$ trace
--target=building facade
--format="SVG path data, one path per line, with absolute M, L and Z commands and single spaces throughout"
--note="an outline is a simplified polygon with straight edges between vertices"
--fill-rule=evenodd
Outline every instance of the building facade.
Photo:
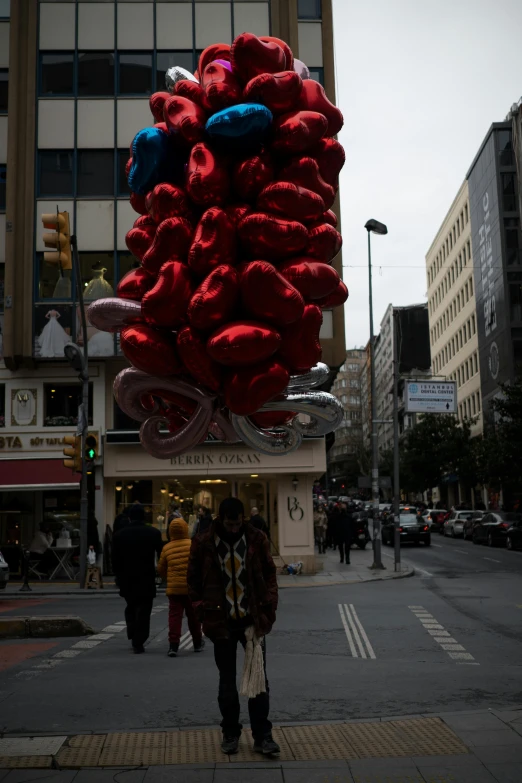
M 472 435 L 480 435 L 483 429 L 481 378 L 481 367 L 479 363 L 479 346 L 475 290 L 474 265 L 476 258 L 473 253 L 472 230 L 470 215 L 470 195 L 467 180 L 459 190 L 426 256 L 428 295 L 428 304 L 433 375 L 443 379 L 456 381 L 457 388 L 459 420 L 473 419 Z
M 85 300 L 111 296 L 121 278 L 137 263 L 125 245 L 125 236 L 136 216 L 129 203 L 125 167 L 134 133 L 153 122 L 148 105 L 150 93 L 163 89 L 165 70 L 175 64 L 194 70 L 200 51 L 215 41 L 231 42 L 243 30 L 284 38 L 335 102 L 335 83 L 331 0 L 228 0 L 80 1 L 58 2 L 0 0 L 0 285 L 6 290 L 0 300 L 2 362 L 0 368 L 0 487 L 0 542 L 28 543 L 36 524 L 50 514 L 77 519 L 79 507 L 78 477 L 62 471 L 61 438 L 74 433 L 78 391 L 77 380 L 63 358 L 64 344 L 88 340 L 94 403 L 91 422 L 102 444 L 96 471 L 96 512 L 101 537 L 120 509 L 132 499 L 145 503 L 149 521 L 161 526 L 169 502 L 177 498 L 188 514 L 194 504 L 205 502 L 215 511 L 223 494 L 239 494 L 249 508 L 256 504 L 274 527 L 275 541 L 282 554 L 313 566 L 312 484 L 326 469 L 325 440 L 307 441 L 297 453 L 269 464 L 266 457 L 231 446 L 221 448 L 215 462 L 205 448 L 186 457 L 186 462 L 153 460 L 140 448 L 137 424 L 124 416 L 114 403 L 111 385 L 125 364 L 116 337 L 89 327 L 84 337 L 80 325 L 74 273 L 44 264 L 41 214 L 68 210 L 78 245 Z M 323 358 L 335 372 L 345 359 L 343 308 L 325 312 L 322 334 Z M 23 505 L 23 520 L 15 537 L 8 530 L 10 509 Z M 341 274 L 341 254 L 333 262 Z M 303 513 L 294 511 L 294 500 Z
M 357 477 L 360 473 L 361 454 L 364 448 L 362 425 L 361 373 L 366 361 L 366 351 L 362 348 L 347 350 L 345 363 L 341 367 L 332 387 L 332 392 L 340 401 L 344 409 L 344 423 L 335 433 L 335 442 L 328 454 L 328 480 L 331 494 L 342 494 L 341 490 L 345 489 L 345 495 L 350 490 L 357 488 Z

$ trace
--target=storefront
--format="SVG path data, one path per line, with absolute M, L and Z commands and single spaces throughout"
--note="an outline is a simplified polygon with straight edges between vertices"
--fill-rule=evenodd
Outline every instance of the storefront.
M 106 444 L 104 458 L 104 518 L 111 519 L 137 499 L 146 506 L 147 520 L 165 533 L 169 505 L 177 503 L 187 518 L 200 505 L 207 506 L 215 514 L 222 499 L 229 496 L 239 497 L 244 503 L 247 515 L 256 506 L 269 525 L 275 552 L 286 562 L 302 561 L 307 572 L 315 571 L 313 524 L 313 483 L 327 470 L 324 439 L 305 439 L 297 452 L 283 456 L 267 456 L 239 444 L 231 445 L 207 443 L 191 452 L 168 460 L 159 460 L 150 456 L 138 445 Z

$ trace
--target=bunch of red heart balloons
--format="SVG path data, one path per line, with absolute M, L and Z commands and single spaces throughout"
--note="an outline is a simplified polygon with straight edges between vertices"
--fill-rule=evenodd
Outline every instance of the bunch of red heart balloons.
M 331 264 L 343 244 L 332 208 L 338 188 L 338 176 L 345 159 L 343 148 L 334 138 L 344 124 L 340 111 L 329 101 L 321 84 L 298 74 L 291 49 L 280 39 L 243 33 L 231 45 L 215 44 L 202 52 L 196 74 L 177 79 L 169 92 L 156 92 L 149 101 L 155 124 L 135 138 L 128 166 L 129 184 L 140 183 L 129 199 L 139 216 L 125 238 L 129 249 L 142 264 L 119 282 L 117 296 L 141 303 L 141 316 L 133 315 L 121 330 L 121 350 L 133 366 L 151 376 L 178 376 L 218 396 L 229 412 L 252 417 L 258 426 L 269 427 L 289 420 L 295 413 L 256 413 L 264 404 L 286 390 L 291 375 L 308 372 L 322 357 L 319 336 L 323 311 L 344 304 L 349 291 Z M 184 423 L 194 407 L 177 399 L 165 400 L 165 412 L 173 431 Z

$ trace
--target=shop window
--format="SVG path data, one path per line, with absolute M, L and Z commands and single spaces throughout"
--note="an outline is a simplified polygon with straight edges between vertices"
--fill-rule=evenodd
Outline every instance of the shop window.
M 44 426 L 48 427 L 53 426 L 76 426 L 78 417 L 78 406 L 82 401 L 82 387 L 81 383 L 71 384 L 45 383 L 43 391 L 44 407 Z M 92 383 L 89 386 L 89 426 L 92 426 L 93 420 L 92 414 L 93 408 L 93 392 Z
M 307 19 L 322 19 L 322 4 L 321 0 L 298 0 L 298 18 L 302 20 Z
M 513 212 L 517 211 L 517 200 L 516 177 L 514 173 L 501 173 L 501 183 L 503 204 L 502 205 L 505 212 Z
M 324 67 L 309 67 L 310 79 L 314 80 L 320 83 L 324 87 Z
M 46 359 L 64 359 L 64 346 L 73 341 L 74 333 L 74 326 L 77 315 L 75 310 L 68 304 L 48 304 L 34 306 L 34 355 L 39 358 Z
M 114 151 L 109 149 L 97 150 L 88 150 L 80 149 L 77 153 L 77 196 L 110 196 L 114 195 Z
M 78 96 L 91 96 L 114 95 L 115 91 L 114 86 L 114 79 L 115 71 L 114 62 L 115 60 L 113 52 L 87 52 L 78 54 Z
M 73 52 L 60 52 L 52 53 L 43 51 L 40 55 L 40 81 L 39 94 L 43 96 L 72 95 L 74 92 L 74 56 Z
M 0 428 L 5 427 L 5 384 L 0 384 Z
M 140 266 L 140 262 L 130 253 L 122 252 L 118 254 L 117 283 L 131 270 Z
M 117 186 L 117 195 L 122 196 L 126 196 L 131 192 L 129 187 L 125 170 L 126 165 L 130 157 L 129 149 L 121 149 L 117 151 L 118 161 Z
M 6 164 L 0 164 L 0 212 L 5 212 L 6 208 Z
M 119 53 L 118 58 L 118 94 L 152 94 L 152 53 L 146 52 L 137 52 L 135 53 Z
M 63 270 L 62 272 L 58 266 L 46 264 L 43 259 L 43 253 L 38 253 L 36 257 L 36 282 L 37 288 L 36 295 L 38 300 L 54 299 L 69 300 L 72 298 L 71 277 L 71 270 Z
M 165 77 L 166 71 L 170 68 L 176 66 L 182 67 L 192 73 L 195 69 L 193 53 L 191 49 L 187 51 L 161 52 L 157 52 L 156 57 L 156 66 L 155 89 L 159 91 L 166 91 Z
M 73 150 L 38 150 L 38 195 L 42 197 L 53 196 L 73 196 Z
M 510 166 L 514 165 L 514 155 L 512 143 L 512 135 L 511 130 L 505 129 L 497 132 L 498 153 L 500 166 Z
M 114 296 L 114 253 L 111 251 L 104 253 L 100 252 L 86 253 L 80 253 L 79 256 L 83 287 L 84 301 L 89 302 L 103 298 Z
M 8 109 L 8 84 L 9 74 L 8 69 L 0 69 L 0 114 L 7 113 Z

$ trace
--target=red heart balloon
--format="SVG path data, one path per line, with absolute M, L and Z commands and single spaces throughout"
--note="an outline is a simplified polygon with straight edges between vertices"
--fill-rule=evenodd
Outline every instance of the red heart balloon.
M 180 188 L 174 185 L 167 183 L 162 183 L 155 186 L 153 190 L 147 194 L 146 201 L 148 212 L 154 220 L 158 224 L 171 217 L 182 217 L 191 218 L 191 212 L 185 192 Z
M 341 144 L 336 140 L 332 138 L 324 138 L 309 152 L 317 161 L 322 178 L 331 185 L 335 187 L 337 186 L 339 174 L 345 163 L 345 151 Z
M 276 74 L 263 73 L 248 82 L 243 91 L 243 101 L 264 104 L 274 115 L 287 113 L 297 108 L 302 89 L 302 81 L 300 76 L 294 71 L 287 70 Z
M 186 218 L 174 217 L 162 221 L 157 228 L 153 242 L 143 257 L 142 264 L 149 273 L 156 276 L 167 261 L 180 261 L 186 263 L 194 231 L 191 224 Z
M 191 247 L 189 251 L 188 264 L 197 275 L 205 276 L 220 264 L 235 264 L 235 228 L 225 212 L 217 207 L 212 207 L 203 214 L 196 229 Z
M 266 403 L 283 392 L 289 383 L 290 377 L 288 370 L 278 361 L 269 359 L 253 367 L 244 367 L 236 369 L 228 374 L 224 384 L 224 397 L 227 407 L 235 414 L 245 416 L 254 414 Z
M 301 187 L 307 188 L 321 196 L 326 208 L 330 208 L 335 199 L 336 192 L 334 188 L 325 181 L 321 176 L 318 163 L 311 156 L 296 158 L 281 171 L 280 177 L 286 181 L 290 181 Z
M 201 107 L 206 114 L 210 114 L 212 110 L 205 91 L 200 84 L 187 79 L 183 79 L 175 83 L 173 90 L 173 94 L 190 100 L 197 105 Z
M 189 321 L 193 327 L 203 330 L 214 329 L 232 317 L 239 298 L 239 286 L 238 275 L 235 269 L 228 265 L 220 265 L 214 269 L 203 281 L 196 290 L 190 302 L 187 315 Z
M 142 301 L 142 314 L 147 322 L 155 326 L 172 329 L 186 322 L 188 305 L 192 296 L 194 287 L 189 268 L 183 263 L 176 261 L 169 261 L 162 266 L 156 283 L 152 289 L 145 294 Z
M 145 195 L 139 194 L 135 192 L 131 192 L 131 194 L 129 198 L 129 202 L 134 211 L 141 215 L 147 214 L 146 199 Z
M 191 150 L 186 177 L 186 186 L 188 194 L 194 202 L 202 206 L 211 205 L 220 205 L 224 203 L 229 191 L 229 178 L 227 168 L 206 143 L 198 143 Z
M 173 95 L 165 102 L 164 109 L 164 119 L 170 131 L 178 135 L 186 142 L 191 145 L 197 143 L 203 139 L 206 120 L 207 119 L 205 111 L 198 105 L 189 99 L 177 95 Z
M 327 97 L 324 89 L 320 83 L 311 79 L 304 79 L 302 85 L 302 89 L 299 101 L 299 109 L 308 110 L 318 112 L 324 115 L 328 122 L 328 127 L 326 135 L 330 137 L 336 135 L 341 129 L 344 123 L 342 113 Z
M 148 213 L 144 215 L 140 215 L 134 222 L 133 227 L 135 228 L 140 227 L 144 227 L 149 226 L 156 227 L 156 223 Z
M 320 222 L 317 224 L 323 223 L 327 223 L 337 229 L 338 223 L 337 215 L 329 208 L 320 218 Z
M 300 293 L 270 263 L 263 261 L 254 261 L 242 264 L 238 268 L 240 279 L 241 300 L 244 312 L 255 317 L 279 326 L 287 325 L 297 320 L 302 316 L 304 309 L 304 301 Z
M 300 222 L 287 220 L 265 213 L 257 212 L 246 216 L 240 223 L 238 227 L 238 234 L 244 248 L 252 257 L 270 260 L 280 260 L 297 254 L 304 248 L 308 239 L 307 229 Z
M 257 205 L 258 209 L 303 222 L 316 219 L 324 212 L 325 207 L 323 199 L 319 195 L 312 191 L 289 182 L 276 182 L 265 187 L 258 197 Z
M 250 33 L 243 33 L 235 38 L 230 51 L 230 61 L 232 65 L 233 71 L 242 82 L 246 83 L 256 76 L 264 72 L 273 73 L 278 73 L 286 69 L 286 56 L 284 51 L 275 41 L 264 41 Z
M 165 101 L 171 97 L 168 92 L 155 92 L 149 99 L 149 106 L 152 114 L 154 118 L 155 123 L 162 123 L 164 120 L 164 114 L 163 112 Z
M 198 74 L 203 74 L 207 65 L 212 62 L 220 59 L 230 61 L 230 56 L 231 48 L 230 44 L 219 43 L 213 44 L 204 49 L 199 58 L 198 69 Z
M 129 175 L 133 160 L 133 159 L 131 156 L 127 161 L 126 165 L 125 166 L 125 175 L 127 179 Z
M 339 280 L 339 276 L 334 268 L 324 263 L 305 257 L 297 259 L 293 259 L 285 262 L 279 268 L 281 273 L 302 295 L 307 300 L 312 300 L 319 299 L 332 293 L 338 285 Z
M 299 321 L 282 330 L 282 344 L 279 354 L 293 372 L 307 372 L 322 359 L 322 350 L 319 335 L 323 317 L 321 309 L 313 303 L 305 306 L 303 318 Z
M 177 333 L 177 344 L 179 355 L 187 370 L 195 380 L 213 391 L 219 391 L 221 387 L 223 378 L 223 370 L 221 366 L 210 358 L 207 352 L 205 343 L 200 335 L 190 326 L 185 326 Z
M 161 121 L 162 122 L 155 123 L 153 127 L 161 130 L 168 135 L 169 134 L 169 130 L 165 122 Z
M 253 365 L 271 356 L 278 350 L 281 340 L 279 333 L 274 329 L 262 323 L 251 321 L 237 321 L 220 327 L 212 334 L 207 343 L 207 351 L 210 357 L 221 364 L 236 367 Z
M 252 208 L 247 204 L 232 204 L 225 207 L 225 211 L 227 215 L 236 228 L 242 219 L 252 212 Z
M 272 146 L 275 151 L 291 154 L 302 152 L 312 147 L 323 137 L 326 132 L 328 125 L 326 118 L 321 113 L 310 111 L 294 111 L 277 117 L 273 123 L 273 141 Z
M 326 263 L 330 263 L 340 251 L 342 244 L 342 238 L 339 232 L 329 224 L 325 223 L 309 229 L 309 238 L 305 253 L 308 256 L 317 259 Z
M 201 84 L 206 94 L 213 111 L 217 112 L 239 102 L 241 97 L 241 87 L 236 77 L 230 70 L 220 63 L 216 62 L 211 62 L 206 67 L 202 75 Z
M 255 425 L 262 429 L 270 429 L 287 424 L 294 419 L 297 415 L 296 413 L 289 411 L 267 411 L 265 412 L 257 413 L 249 417 Z
M 125 239 L 126 245 L 129 250 L 137 259 L 141 261 L 149 248 L 152 245 L 156 231 L 156 225 L 146 225 L 144 226 L 134 227 L 127 232 Z
M 336 307 L 342 305 L 348 299 L 349 293 L 347 287 L 343 281 L 339 280 L 337 288 L 330 294 L 320 299 L 315 300 L 314 303 L 323 309 Z
M 124 328 L 121 332 L 120 339 L 121 349 L 124 355 L 136 369 L 154 376 L 165 376 L 178 374 L 182 368 L 176 353 L 175 347 L 170 336 L 149 326 L 142 325 Z
M 139 267 L 129 271 L 119 282 L 116 293 L 118 297 L 135 301 L 141 301 L 146 292 L 150 290 L 154 284 L 155 280 L 145 269 Z
M 249 157 L 235 164 L 233 170 L 233 182 L 234 188 L 239 197 L 244 200 L 253 202 L 264 187 L 273 181 L 275 173 L 271 158 L 268 153 L 260 153 Z
M 292 50 L 286 42 L 279 38 L 272 36 L 260 36 L 260 40 L 266 43 L 272 42 L 280 46 L 283 50 L 285 54 L 285 70 L 290 71 L 294 70 L 294 58 Z

